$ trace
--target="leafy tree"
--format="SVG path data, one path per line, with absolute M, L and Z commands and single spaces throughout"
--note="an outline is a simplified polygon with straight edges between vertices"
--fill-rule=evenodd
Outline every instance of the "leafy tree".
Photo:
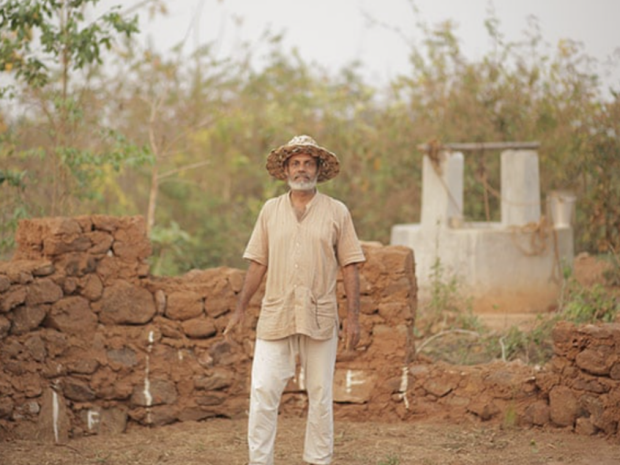
M 21 109 L 21 116 L 7 121 L 7 129 L 2 135 L 4 144 L 0 156 L 14 171 L 23 173 L 22 185 L 27 214 L 70 214 L 77 211 L 81 201 L 97 198 L 99 183 L 113 171 L 119 171 L 124 164 L 142 163 L 148 159 L 148 152 L 136 147 L 111 128 L 98 112 L 103 104 L 97 97 L 97 85 L 104 85 L 100 69 L 105 51 L 111 48 L 115 39 L 121 36 L 129 39 L 138 32 L 137 17 L 126 19 L 114 8 L 91 22 L 87 15 L 98 0 L 8 0 L 3 2 L 0 14 L 0 67 L 12 77 L 11 83 L 2 89 L 2 95 L 14 101 L 6 106 Z

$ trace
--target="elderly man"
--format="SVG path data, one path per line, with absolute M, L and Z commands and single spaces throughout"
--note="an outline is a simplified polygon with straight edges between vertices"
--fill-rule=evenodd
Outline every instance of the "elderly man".
M 298 136 L 269 154 L 266 167 L 272 177 L 289 182 L 290 192 L 266 202 L 261 211 L 244 254 L 249 264 L 243 287 L 236 307 L 225 330 L 225 335 L 243 319 L 247 305 L 267 274 L 266 287 L 259 317 L 252 372 L 248 434 L 250 465 L 273 465 L 278 410 L 282 393 L 289 379 L 294 377 L 298 355 L 308 397 L 309 404 L 303 460 L 314 465 L 330 464 L 333 453 L 333 379 L 338 341 L 338 316 L 336 286 L 338 272 L 341 267 L 347 300 L 347 315 L 343 325 L 346 349 L 354 349 L 359 340 L 359 273 L 357 264 L 365 260 L 349 211 L 343 203 L 319 192 L 316 185 L 338 175 L 340 165 L 337 156 L 320 146 L 310 136 Z

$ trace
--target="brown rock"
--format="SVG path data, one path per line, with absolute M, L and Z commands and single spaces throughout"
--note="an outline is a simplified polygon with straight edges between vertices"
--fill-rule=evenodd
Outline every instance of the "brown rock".
M 119 406 L 117 407 L 102 409 L 100 415 L 99 435 L 114 435 L 124 433 L 126 429 L 128 417 L 127 408 L 123 406 Z
M 70 276 L 81 277 L 90 273 L 94 273 L 97 268 L 97 259 L 91 255 L 86 253 L 70 253 L 64 254 L 56 261 L 57 268 L 63 270 L 66 276 Z
M 204 318 L 195 318 L 188 320 L 182 322 L 182 327 L 184 332 L 188 337 L 193 338 L 208 338 L 214 336 L 217 332 L 217 330 L 212 319 L 202 317 Z
M 592 422 L 590 418 L 581 417 L 576 420 L 575 431 L 577 434 L 590 436 L 596 434 L 597 428 Z
M 48 387 L 43 396 L 42 407 L 38 418 L 37 433 L 36 435 L 38 440 L 46 442 L 65 444 L 69 439 L 70 422 L 67 405 L 63 396 Z
M 575 361 L 577 366 L 587 372 L 596 375 L 604 375 L 609 374 L 610 370 L 614 363 L 618 360 L 613 351 L 609 346 L 596 346 L 586 348 L 577 355 Z
M 175 320 L 186 320 L 200 316 L 204 313 L 204 302 L 202 296 L 196 292 L 187 291 L 183 292 L 174 292 L 168 295 L 165 314 L 169 318 Z
M 357 370 L 342 368 L 344 369 L 336 368 L 334 376 L 334 402 L 356 403 L 360 404 L 369 402 L 377 381 L 376 377 L 371 370 Z
M 52 329 L 47 329 L 43 332 L 42 336 L 46 343 L 47 351 L 49 356 L 53 358 L 63 355 L 69 346 L 69 341 L 66 335 L 56 330 Z
M 8 334 L 10 330 L 11 327 L 11 323 L 7 318 L 2 315 L 0 315 L 0 339 L 1 339 L 5 338 Z
M 379 304 L 378 309 L 378 313 L 388 322 L 392 324 L 398 324 L 404 321 L 410 320 L 413 316 L 410 309 L 409 305 L 405 302 L 388 302 Z
M 14 402 L 11 397 L 7 395 L 3 395 L 0 399 L 0 419 L 8 419 L 12 416 L 15 406 Z
M 578 409 L 578 405 L 577 400 L 571 390 L 571 389 L 565 386 L 556 386 L 550 391 L 549 396 L 550 417 L 552 422 L 556 425 L 561 427 L 570 426 L 572 427 L 577 417 Z
M 44 262 L 39 265 L 35 267 L 32 271 L 33 276 L 38 277 L 45 277 L 54 274 L 55 270 L 56 270 L 54 265 L 50 262 Z
M 88 274 L 81 279 L 79 286 L 80 290 L 80 294 L 86 298 L 90 301 L 96 301 L 102 296 L 103 292 L 103 285 L 100 278 L 95 274 Z
M 67 277 L 63 280 L 62 285 L 62 287 L 65 295 L 70 295 L 75 293 L 78 287 L 79 280 L 75 277 Z
M 161 405 L 150 408 L 144 423 L 155 427 L 162 426 L 173 423 L 177 420 L 177 408 L 174 406 L 165 405 Z
M 443 377 L 431 378 L 424 383 L 424 389 L 429 393 L 436 397 L 440 398 L 446 395 L 452 391 L 456 387 L 458 383 L 451 377 L 447 377 Z
M 86 381 L 80 380 L 73 378 L 68 377 L 63 380 L 63 394 L 69 399 L 78 402 L 88 402 L 92 401 L 96 398 L 95 393 L 90 387 Z
M 238 351 L 239 347 L 235 344 L 224 340 L 213 345 L 208 352 L 208 358 L 205 354 L 201 354 L 198 358 L 198 362 L 205 366 L 220 365 L 224 366 L 238 363 L 242 359 L 242 355 Z
M 208 394 L 200 395 L 196 396 L 195 400 L 198 405 L 203 406 L 213 406 L 220 405 L 226 401 L 227 396 L 225 393 L 217 392 L 209 392 Z
M 103 293 L 100 317 L 101 322 L 105 324 L 144 324 L 150 321 L 154 316 L 156 311 L 153 297 L 151 293 L 145 289 L 120 280 L 112 286 L 106 287 Z
M 132 348 L 124 347 L 120 349 L 116 349 L 108 350 L 107 357 L 113 362 L 122 365 L 126 367 L 132 367 L 138 364 L 137 356 L 136 352 Z
M 543 426 L 548 424 L 550 415 L 549 411 L 549 407 L 546 402 L 542 401 L 536 401 L 530 405 L 526 407 L 524 417 L 525 422 L 530 425 Z
M 579 400 L 579 405 L 581 408 L 582 412 L 587 412 L 586 416 L 592 418 L 596 421 L 602 417 L 605 411 L 605 406 L 603 402 L 599 396 L 589 395 L 582 395 Z
M 555 344 L 569 343 L 572 341 L 575 331 L 575 325 L 571 323 L 564 321 L 559 321 L 554 327 L 552 331 L 552 337 Z
M 414 267 L 413 252 L 411 248 L 400 246 L 386 246 L 378 249 L 382 255 L 381 260 L 387 270 L 391 273 L 397 273 L 408 274 L 413 273 Z
M 131 403 L 136 406 L 148 407 L 163 404 L 173 404 L 177 401 L 178 395 L 175 385 L 172 381 L 165 379 L 148 379 L 143 383 L 135 387 L 131 399 Z
M 174 339 L 180 339 L 184 337 L 180 322 L 174 321 L 158 316 L 156 316 L 153 321 L 157 326 L 163 336 Z
M 97 326 L 97 316 L 92 312 L 86 299 L 78 296 L 71 296 L 60 300 L 52 306 L 45 321 L 46 325 L 65 333 L 85 336 L 87 334 L 94 332 Z
M 378 313 L 378 305 L 371 296 L 366 296 L 362 295 L 360 298 L 360 313 L 366 315 L 370 315 Z
M 591 417 L 592 422 L 596 427 L 604 432 L 608 435 L 612 435 L 618 433 L 618 426 L 620 415 L 620 409 L 617 404 L 613 406 L 607 406 L 606 410 L 602 414 L 599 418 L 595 418 Z
M 25 373 L 25 374 L 13 380 L 13 385 L 16 389 L 20 391 L 28 398 L 34 398 L 39 396 L 42 394 L 43 390 L 42 386 L 43 382 L 37 374 L 31 373 Z
M 113 242 L 113 251 L 115 255 L 125 262 L 134 262 L 142 260 L 148 257 L 151 252 L 151 246 L 143 240 L 136 245 L 136 243 L 129 241 L 125 242 L 117 241 Z
M 34 306 L 19 306 L 13 313 L 13 323 L 11 329 L 11 334 L 24 334 L 33 330 L 39 327 L 46 317 L 50 307 L 49 305 L 38 305 Z
M 481 395 L 472 399 L 467 408 L 468 411 L 478 416 L 481 420 L 486 421 L 490 420 L 497 415 L 500 411 L 491 398 L 485 395 Z
M 95 230 L 100 230 L 110 232 L 114 232 L 120 226 L 122 222 L 122 218 L 117 217 L 113 216 L 101 215 L 92 215 L 91 219 Z
M 96 372 L 100 365 L 96 359 L 90 358 L 80 358 L 80 359 L 72 361 L 66 364 L 68 373 L 82 374 L 87 375 L 91 375 Z
M 1 275 L 0 273 L 0 293 L 5 292 L 10 287 L 11 283 L 10 279 L 5 275 Z
M 66 235 L 46 237 L 43 240 L 43 255 L 46 257 L 52 257 L 66 254 L 74 252 L 86 252 L 92 245 L 92 244 L 89 238 L 81 234 L 77 235 L 70 234 L 72 235 Z
M 80 419 L 86 430 L 91 434 L 108 435 L 112 435 L 124 433 L 127 427 L 127 410 L 124 406 L 108 408 L 103 408 L 96 406 L 88 409 L 80 411 Z
M 234 307 L 235 302 L 232 292 L 228 295 L 224 294 L 219 294 L 211 295 L 206 299 L 205 304 L 205 310 L 208 315 L 215 318 L 224 314 L 229 311 Z
M 42 339 L 37 333 L 27 339 L 24 344 L 28 351 L 28 352 L 33 359 L 38 362 L 44 362 L 47 356 L 47 352 L 44 341 Z
M 44 235 L 59 235 L 57 236 L 66 235 L 81 234 L 83 231 L 79 222 L 75 218 L 69 217 L 51 217 L 53 218 L 36 219 L 33 221 L 41 221 L 44 228 Z
M 113 243 L 113 237 L 110 233 L 103 231 L 92 231 L 85 234 L 85 235 L 90 241 L 92 245 L 88 252 L 94 255 L 101 255 L 105 254 L 110 251 Z
M 59 300 L 63 297 L 63 292 L 60 286 L 58 286 L 55 282 L 48 278 L 41 279 L 37 279 L 27 287 L 26 305 L 33 306 L 46 303 L 53 303 Z
M 166 303 L 166 296 L 164 291 L 160 289 L 158 289 L 155 293 L 155 298 L 157 313 L 157 315 L 164 315 L 165 313 L 167 301 Z
M 191 421 L 195 422 L 218 416 L 218 413 L 212 410 L 200 407 L 201 406 L 192 405 L 182 408 L 178 413 L 178 420 L 182 422 Z
M 399 325 L 395 327 L 390 325 L 377 324 L 373 327 L 372 344 L 369 350 L 372 355 L 390 358 L 404 353 L 407 345 L 407 326 L 403 325 Z
M 26 298 L 27 294 L 27 288 L 23 286 L 14 286 L 0 296 L 0 313 L 6 313 L 10 311 L 14 308 L 25 303 Z
M 48 261 L 24 259 L 18 259 L 14 257 L 14 259 L 8 262 L 0 262 L 0 275 L 6 276 L 12 284 L 27 284 L 33 281 L 33 272 L 34 272 L 43 266 L 50 263 Z
M 220 390 L 228 387 L 233 384 L 234 374 L 230 370 L 220 369 L 216 368 L 216 369 L 209 370 L 209 373 L 205 375 L 195 377 L 194 381 L 194 385 L 197 390 Z

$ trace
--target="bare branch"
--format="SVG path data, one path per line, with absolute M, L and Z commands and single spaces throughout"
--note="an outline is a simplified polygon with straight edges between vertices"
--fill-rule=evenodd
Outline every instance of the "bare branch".
M 171 170 L 158 176 L 157 179 L 160 180 L 178 173 L 184 171 L 207 165 L 211 163 L 210 159 L 205 161 L 199 162 L 181 167 L 173 170 Z

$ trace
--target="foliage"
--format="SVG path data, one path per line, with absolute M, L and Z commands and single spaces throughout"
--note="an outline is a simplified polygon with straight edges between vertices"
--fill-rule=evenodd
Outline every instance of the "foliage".
M 162 275 L 164 271 L 170 271 L 174 276 L 184 270 L 175 269 L 174 265 L 177 261 L 179 257 L 183 257 L 183 248 L 192 242 L 192 238 L 187 232 L 183 231 L 177 223 L 173 221 L 169 227 L 156 226 L 151 233 L 151 239 L 153 248 L 153 252 L 151 259 L 152 272 L 157 275 Z
M 344 168 L 338 178 L 319 187 L 322 191 L 343 200 L 350 208 L 360 238 L 389 243 L 391 225 L 415 222 L 420 213 L 421 156 L 416 147 L 423 142 L 540 141 L 541 192 L 568 188 L 576 193 L 575 243 L 578 251 L 601 252 L 620 248 L 620 142 L 620 93 L 611 90 L 611 97 L 604 98 L 593 61 L 583 53 L 581 45 L 566 39 L 549 51 L 535 18 L 519 42 L 506 42 L 493 11 L 482 23 L 494 48 L 483 57 L 472 61 L 463 54 L 454 22 L 428 26 L 413 9 L 410 41 L 411 69 L 381 89 L 363 79 L 359 63 L 351 62 L 339 70 L 329 71 L 286 48 L 283 36 L 266 33 L 259 43 L 240 45 L 238 50 L 221 59 L 215 44 L 206 44 L 187 57 L 181 44 L 167 54 L 142 48 L 132 40 L 138 24 L 114 9 L 91 21 L 88 13 L 96 0 L 6 1 L 1 14 L 0 65 L 12 74 L 13 103 L 0 106 L 0 172 L 25 173 L 19 189 L 3 181 L 2 228 L 12 228 L 18 215 L 51 215 L 90 212 L 147 216 L 149 227 L 170 228 L 174 223 L 190 237 L 159 262 L 158 272 L 168 274 L 193 267 L 244 266 L 240 258 L 261 205 L 269 197 L 284 192 L 285 185 L 271 180 L 263 168 L 268 151 L 300 133 L 307 133 L 337 153 Z M 499 155 L 492 152 L 478 152 L 465 155 L 464 219 L 494 221 L 500 218 Z M 444 300 L 457 294 L 453 281 L 435 287 L 435 307 L 456 305 Z M 117 54 L 105 53 L 114 43 Z
M 86 22 L 84 8 L 89 4 L 96 4 L 98 0 L 8 0 L 3 2 L 0 12 L 0 30 L 11 32 L 2 35 L 0 39 L 0 69 L 14 72 L 17 79 L 34 88 L 44 87 L 52 79 L 51 68 L 55 63 L 60 63 L 64 73 L 82 69 L 94 63 L 102 64 L 102 48 L 110 50 L 115 34 L 121 33 L 129 37 L 138 31 L 137 16 L 128 21 L 119 14 L 117 7 L 103 15 L 100 19 L 91 23 Z
M 606 282 L 609 286 L 620 287 L 620 257 L 616 251 L 612 247 L 611 251 L 606 257 L 610 264 L 610 267 L 605 270 L 603 274 Z
M 553 353 L 551 332 L 558 321 L 567 321 L 577 324 L 614 323 L 620 314 L 620 300 L 614 289 L 598 284 L 587 286 L 580 284 L 573 275 L 570 267 L 566 267 L 563 274 L 564 284 L 559 298 L 557 311 L 550 315 L 539 314 L 530 330 L 522 330 L 515 326 L 509 328 L 507 332 L 498 334 L 484 327 L 472 313 L 468 298 L 464 297 L 457 278 L 445 276 L 441 263 L 438 259 L 433 266 L 432 277 L 431 296 L 427 304 L 421 308 L 416 323 L 417 351 L 436 360 L 441 360 L 455 364 L 471 364 L 487 362 L 496 359 L 507 361 L 519 359 L 528 364 L 543 364 L 549 360 Z
M 114 8 L 92 21 L 87 16 L 98 0 L 61 0 L 23 1 L 10 0 L 3 2 L 0 16 L 0 68 L 10 75 L 9 85 L 3 88 L 2 94 L 12 101 L 13 108 L 21 108 L 19 114 L 1 127 L 3 145 L 0 155 L 1 164 L 11 167 L 3 172 L 24 173 L 18 191 L 14 189 L 6 192 L 8 200 L 2 207 L 2 215 L 6 220 L 0 227 L 2 237 L 13 233 L 18 218 L 29 215 L 69 215 L 94 206 L 103 198 L 108 180 L 125 167 L 148 162 L 150 158 L 148 152 L 134 144 L 108 125 L 103 114 L 97 113 L 105 103 L 98 97 L 94 84 L 98 66 L 103 63 L 104 51 L 109 50 L 119 35 L 128 38 L 138 32 L 137 17 L 126 19 Z M 10 244 L 3 242 L 0 251 Z
M 570 277 L 566 291 L 567 297 L 564 297 L 564 304 L 559 310 L 559 316 L 563 319 L 579 324 L 583 324 L 601 322 L 607 323 L 614 322 L 616 318 L 620 313 L 620 301 L 616 295 L 608 289 L 599 283 L 587 287 L 580 284 L 574 277 Z

